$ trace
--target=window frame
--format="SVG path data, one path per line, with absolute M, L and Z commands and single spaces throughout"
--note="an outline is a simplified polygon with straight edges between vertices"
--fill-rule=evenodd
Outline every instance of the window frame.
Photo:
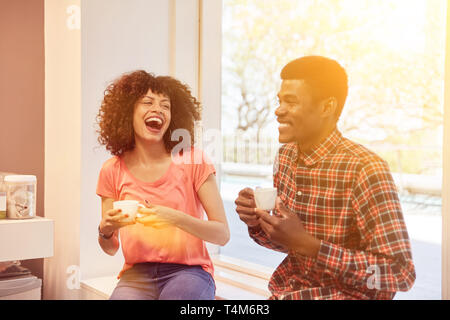
M 450 300 L 450 148 L 443 147 L 443 173 L 442 196 L 442 279 L 441 287 L 443 300 Z M 221 70 L 207 68 L 204 64 L 202 52 L 209 44 L 211 34 L 205 37 L 203 25 L 209 28 L 212 24 L 217 30 L 218 24 L 222 24 L 222 10 L 220 6 L 220 18 L 218 19 L 219 2 L 222 6 L 222 0 L 215 0 L 213 5 L 206 5 L 207 1 L 198 0 L 201 8 L 200 23 L 200 53 L 200 71 L 203 76 L 211 72 L 220 74 Z M 444 125 L 444 141 L 443 146 L 450 145 L 450 7 L 449 0 L 447 0 L 446 37 L 445 60 Z M 213 258 L 213 262 L 218 265 L 247 274 L 258 275 L 267 280 L 268 274 L 260 273 L 261 266 L 256 267 L 255 265 L 249 262 L 240 260 L 233 260 L 227 261 L 231 258 L 221 255 L 217 245 L 213 249 L 214 253 Z M 208 87 L 221 84 L 220 82 L 206 82 L 206 76 L 201 83 L 200 88 L 208 83 Z M 221 105 L 219 104 L 220 110 L 215 110 L 217 115 L 221 116 Z M 221 52 L 213 49 L 215 54 L 221 54 Z M 218 181 L 220 185 L 220 173 L 218 173 Z M 220 128 L 220 118 L 218 127 Z M 220 39 L 222 37 L 220 32 Z
M 442 196 L 442 300 L 450 300 L 450 149 L 444 147 L 450 145 L 450 37 L 450 5 L 448 0 L 447 1 L 446 36 L 445 55 L 444 96 L 444 125 L 443 160 L 443 173 Z

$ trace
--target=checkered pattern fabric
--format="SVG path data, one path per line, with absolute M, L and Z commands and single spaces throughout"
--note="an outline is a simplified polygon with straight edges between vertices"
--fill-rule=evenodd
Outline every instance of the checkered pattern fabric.
M 287 253 L 286 257 L 274 272 L 269 283 L 269 289 L 272 293 L 271 299 L 392 299 L 397 291 L 408 291 L 415 281 L 415 270 L 412 258 L 410 243 L 396 187 L 386 162 L 368 149 L 343 137 L 336 127 L 329 136 L 306 153 L 298 152 L 297 143 L 284 144 L 279 151 L 274 169 L 274 186 L 278 188 L 278 193 L 286 207 L 299 215 L 307 231 L 321 242 L 319 253 L 315 258 L 303 256 L 271 241 L 260 227 L 249 228 L 249 234 L 258 244 L 271 249 Z

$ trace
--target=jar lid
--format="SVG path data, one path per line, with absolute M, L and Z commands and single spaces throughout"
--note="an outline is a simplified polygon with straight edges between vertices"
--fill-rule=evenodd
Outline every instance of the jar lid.
M 4 182 L 36 182 L 36 176 L 32 175 L 9 175 L 4 178 Z

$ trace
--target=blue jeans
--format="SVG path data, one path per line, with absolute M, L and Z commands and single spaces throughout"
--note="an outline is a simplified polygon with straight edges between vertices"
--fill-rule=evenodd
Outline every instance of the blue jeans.
M 180 264 L 162 263 L 141 263 L 135 264 L 132 268 L 125 271 L 122 275 L 109 300 L 214 300 L 215 296 L 215 283 L 211 275 L 199 266 L 192 266 Z

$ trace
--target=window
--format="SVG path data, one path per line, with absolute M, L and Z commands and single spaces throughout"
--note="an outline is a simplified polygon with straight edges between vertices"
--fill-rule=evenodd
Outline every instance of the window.
M 249 238 L 246 227 L 239 219 L 235 211 L 234 201 L 239 190 L 245 187 L 272 185 L 272 163 L 279 146 L 277 140 L 278 133 L 274 113 L 277 91 L 280 85 L 279 72 L 288 61 L 304 55 L 317 54 L 336 59 L 345 67 L 349 76 L 349 95 L 338 126 L 344 136 L 373 150 L 388 162 L 399 190 L 403 210 L 411 241 L 417 277 L 414 287 L 408 293 L 398 293 L 396 299 L 441 299 L 441 233 L 442 225 L 441 210 L 443 126 L 443 96 L 446 1 L 406 0 L 386 1 L 368 0 L 364 1 L 266 0 L 224 0 L 223 16 L 222 91 L 222 114 L 223 156 L 221 190 L 230 224 L 231 241 L 221 249 L 221 254 L 274 268 L 280 263 L 285 255 L 259 246 Z

